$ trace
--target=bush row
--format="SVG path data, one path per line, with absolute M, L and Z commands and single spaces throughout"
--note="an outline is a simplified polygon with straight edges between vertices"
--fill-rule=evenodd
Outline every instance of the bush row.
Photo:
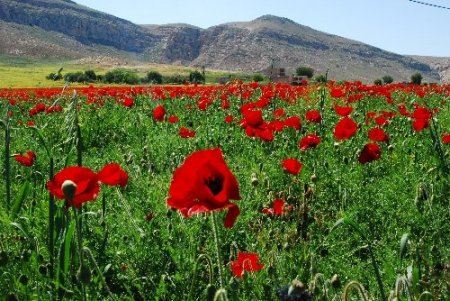
M 97 75 L 93 70 L 89 70 L 82 72 L 81 71 L 63 74 L 61 74 L 61 70 L 56 73 L 51 73 L 45 77 L 50 80 L 63 80 L 67 82 L 89 83 L 98 82 L 102 82 L 112 84 L 128 84 L 130 85 L 144 83 L 163 84 L 161 83 L 174 84 L 181 84 L 186 82 L 197 83 L 204 83 L 205 81 L 204 75 L 198 71 L 193 71 L 187 76 L 180 75 L 178 74 L 164 77 L 159 72 L 153 71 L 149 71 L 144 77 L 140 77 L 136 72 L 124 69 L 115 69 L 105 73 L 104 75 Z

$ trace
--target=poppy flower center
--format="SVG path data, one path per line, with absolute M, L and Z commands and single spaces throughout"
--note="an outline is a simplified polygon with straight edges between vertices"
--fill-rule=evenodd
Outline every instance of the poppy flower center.
M 214 196 L 218 194 L 222 191 L 223 185 L 223 178 L 219 176 L 212 176 L 204 180 L 205 185 L 208 187 Z

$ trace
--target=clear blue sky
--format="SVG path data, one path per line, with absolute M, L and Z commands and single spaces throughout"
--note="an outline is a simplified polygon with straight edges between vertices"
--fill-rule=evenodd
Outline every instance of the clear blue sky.
M 405 0 L 254 0 L 103 0 L 73 0 L 78 3 L 100 11 L 105 12 L 138 24 L 152 24 L 185 23 L 204 28 L 228 22 L 241 21 L 250 21 L 262 15 L 269 14 L 288 18 L 298 23 L 318 30 L 363 42 L 399 54 L 406 54 L 440 56 L 450 57 L 450 9 L 445 9 L 427 6 Z M 428 3 L 450 8 L 450 0 L 416 0 Z

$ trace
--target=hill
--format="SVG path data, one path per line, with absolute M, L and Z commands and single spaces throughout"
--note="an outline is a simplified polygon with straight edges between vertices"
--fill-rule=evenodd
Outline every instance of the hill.
M 288 73 L 292 73 L 299 65 L 307 65 L 315 69 L 317 74 L 329 71 L 330 78 L 371 82 L 375 79 L 389 74 L 397 81 L 408 81 L 412 73 L 420 72 L 426 81 L 435 82 L 447 78 L 441 69 L 448 69 L 448 60 L 445 66 L 437 64 L 432 60 L 425 60 L 412 56 L 404 56 L 393 53 L 356 41 L 312 29 L 285 18 L 267 15 L 248 22 L 233 22 L 202 29 L 188 24 L 140 25 L 91 9 L 68 0 L 0 0 L 0 54 L 39 58 L 59 58 L 76 59 L 102 57 L 108 57 L 114 60 L 123 60 L 132 61 L 136 64 L 159 63 L 244 72 L 257 72 L 272 65 L 286 68 Z

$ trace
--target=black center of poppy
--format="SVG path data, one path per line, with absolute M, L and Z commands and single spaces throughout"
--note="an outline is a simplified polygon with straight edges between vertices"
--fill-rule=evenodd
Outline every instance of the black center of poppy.
M 223 187 L 223 178 L 219 176 L 213 176 L 204 180 L 204 182 L 208 187 L 214 196 L 220 193 Z

